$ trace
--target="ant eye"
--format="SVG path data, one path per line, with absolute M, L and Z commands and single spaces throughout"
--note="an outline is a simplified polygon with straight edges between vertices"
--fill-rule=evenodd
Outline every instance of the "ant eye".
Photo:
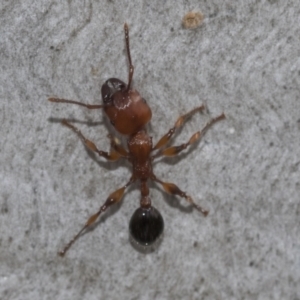
M 110 89 L 114 89 L 114 86 L 112 82 L 108 80 L 107 83 L 107 85 Z
M 107 104 L 111 102 L 111 95 L 104 95 L 103 97 L 103 101 L 106 105 Z
M 111 120 L 110 123 L 113 125 L 111 126 L 115 126 L 115 122 Z
M 153 207 L 148 208 L 138 208 L 134 213 L 131 218 L 129 226 L 130 232 L 135 241 L 142 245 L 147 246 L 153 244 L 159 237 L 162 234 L 164 226 L 164 222 L 162 217 L 158 210 Z
M 110 90 L 111 94 L 113 94 L 117 91 L 121 91 L 122 90 L 126 87 L 125 82 L 124 84 L 121 80 L 114 78 L 112 78 L 108 80 L 107 79 L 106 83 L 108 87 Z

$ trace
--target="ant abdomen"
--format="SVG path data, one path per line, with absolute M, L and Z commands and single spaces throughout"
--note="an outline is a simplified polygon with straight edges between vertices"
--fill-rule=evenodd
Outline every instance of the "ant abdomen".
M 152 244 L 159 238 L 163 231 L 164 227 L 164 222 L 162 217 L 159 211 L 152 206 L 148 208 L 143 208 L 141 207 L 136 210 L 132 216 L 130 222 L 129 227 L 130 233 L 133 239 L 139 244 L 143 246 L 148 246 Z

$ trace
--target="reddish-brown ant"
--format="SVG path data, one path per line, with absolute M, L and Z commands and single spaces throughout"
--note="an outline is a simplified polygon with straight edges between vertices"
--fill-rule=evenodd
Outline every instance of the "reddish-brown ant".
M 162 181 L 153 174 L 152 163 L 155 158 L 162 156 L 175 156 L 192 144 L 201 138 L 207 129 L 216 122 L 225 118 L 224 113 L 212 119 L 206 124 L 202 130 L 193 134 L 187 143 L 184 143 L 178 146 L 165 147 L 175 132 L 184 122 L 189 116 L 204 109 L 204 105 L 197 107 L 186 114 L 179 117 L 173 127 L 153 147 L 152 143 L 152 139 L 147 133 L 145 126 L 151 120 L 152 114 L 151 110 L 146 102 L 141 96 L 137 90 L 131 88 L 132 81 L 134 70 L 131 60 L 129 41 L 129 31 L 128 26 L 125 22 L 124 29 L 127 52 L 129 64 L 129 76 L 127 85 L 122 81 L 116 78 L 110 78 L 103 85 L 101 90 L 103 103 L 102 105 L 92 105 L 70 100 L 55 98 L 50 98 L 49 101 L 59 103 L 68 103 L 80 105 L 89 109 L 103 109 L 112 124 L 119 133 L 128 137 L 127 142 L 127 150 L 115 139 L 110 137 L 112 151 L 109 153 L 98 149 L 96 145 L 84 136 L 79 129 L 65 120 L 61 123 L 70 128 L 77 134 L 88 149 L 109 160 L 115 161 L 121 158 L 127 159 L 132 165 L 132 175 L 129 181 L 122 187 L 110 194 L 105 202 L 95 214 L 90 217 L 82 228 L 65 247 L 58 255 L 64 256 L 71 246 L 85 230 L 95 223 L 101 213 L 114 204 L 119 202 L 124 194 L 125 190 L 129 185 L 138 180 L 140 184 L 141 195 L 140 206 L 134 213 L 130 221 L 129 227 L 131 235 L 136 242 L 145 246 L 153 244 L 159 237 L 163 231 L 164 224 L 163 219 L 159 211 L 152 206 L 149 194 L 149 190 L 147 182 L 149 179 L 162 185 L 163 189 L 168 193 L 173 195 L 177 195 L 184 198 L 205 216 L 209 213 L 194 202 L 192 198 L 180 189 L 175 184 Z M 154 155 L 150 155 L 155 151 Z

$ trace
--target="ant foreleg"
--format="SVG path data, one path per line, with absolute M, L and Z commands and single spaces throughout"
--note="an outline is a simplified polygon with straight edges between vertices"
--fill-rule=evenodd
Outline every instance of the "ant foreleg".
M 215 123 L 225 118 L 225 114 L 223 112 L 222 114 L 208 121 L 202 130 L 197 132 L 193 134 L 187 143 L 184 143 L 178 146 L 174 146 L 170 147 L 158 152 L 155 156 L 154 154 L 154 158 L 162 155 L 163 156 L 174 156 L 178 154 L 183 150 L 197 141 L 203 136 L 208 129 L 210 127 Z
M 206 107 L 203 105 L 200 106 L 195 108 L 189 112 L 184 115 L 180 116 L 175 123 L 174 127 L 169 130 L 168 133 L 163 136 L 157 143 L 153 149 L 153 151 L 161 148 L 166 145 L 173 135 L 178 128 L 181 127 L 188 117 L 189 117 L 198 111 L 201 111 Z
M 105 202 L 100 208 L 97 213 L 91 216 L 90 217 L 82 228 L 62 250 L 58 252 L 59 255 L 63 257 L 68 250 L 73 244 L 80 236 L 83 232 L 95 223 L 99 216 L 102 212 L 106 211 L 107 208 L 114 204 L 119 202 L 122 198 L 124 194 L 125 190 L 129 185 L 135 181 L 135 177 L 131 177 L 131 178 L 127 184 L 121 188 L 110 194 Z
M 110 139 L 111 143 L 111 147 L 119 154 L 120 154 L 120 156 L 128 158 L 129 156 L 129 155 L 127 151 L 121 144 L 120 140 L 118 138 L 114 137 L 110 134 L 109 133 L 107 137 Z
M 183 198 L 184 198 L 198 210 L 205 216 L 207 216 L 209 212 L 194 202 L 194 201 L 191 196 L 187 195 L 186 193 L 181 190 L 180 190 L 178 186 L 172 183 L 164 182 L 160 180 L 154 175 L 153 175 L 151 179 L 161 184 L 166 192 L 173 195 L 177 195 Z
M 121 156 L 118 152 L 114 150 L 109 153 L 98 149 L 94 143 L 88 139 L 84 137 L 84 136 L 79 129 L 64 119 L 63 121 L 62 119 L 62 124 L 72 129 L 77 134 L 88 149 L 107 159 L 108 160 L 114 161 L 118 160 Z
M 56 98 L 49 98 L 48 101 L 56 103 L 63 103 L 74 104 L 78 105 L 83 106 L 89 109 L 98 109 L 103 108 L 103 105 L 95 105 L 87 104 L 80 102 L 71 100 Z

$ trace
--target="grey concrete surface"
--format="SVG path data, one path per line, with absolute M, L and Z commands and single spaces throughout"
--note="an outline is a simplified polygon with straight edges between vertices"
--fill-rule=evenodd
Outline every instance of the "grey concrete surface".
M 15 0 L 0 3 L 0 242 L 0 299 L 7 299 L 215 299 L 300 299 L 299 178 L 300 154 L 300 18 L 300 4 L 299 0 L 239 1 L 218 0 L 204 1 L 75 1 Z M 123 32 L 124 21 L 129 23 L 133 62 L 135 66 L 134 85 L 147 100 L 154 113 L 149 130 L 155 141 L 171 127 L 179 115 L 202 103 L 207 105 L 209 112 L 195 115 L 176 136 L 174 144 L 183 143 L 211 117 L 225 111 L 227 119 L 211 128 L 198 145 L 177 158 L 160 160 L 154 167 L 157 176 L 177 184 L 211 213 L 205 218 L 183 200 L 166 196 L 157 185 L 151 185 L 152 204 L 164 215 L 165 227 L 163 240 L 152 252 L 144 253 L 135 249 L 128 239 L 128 224 L 132 214 L 139 204 L 139 191 L 137 186 L 129 189 L 121 204 L 109 211 L 92 231 L 82 236 L 64 258 L 57 257 L 57 252 L 77 231 L 91 214 L 95 212 L 111 192 L 124 184 L 130 176 L 130 166 L 122 162 L 109 163 L 89 153 L 74 133 L 59 124 L 61 118 L 73 119 L 78 127 L 103 150 L 109 150 L 107 134 L 111 129 L 99 111 L 89 111 L 78 106 L 48 103 L 47 98 L 53 96 L 93 103 L 101 103 L 100 87 L 107 78 L 117 77 L 126 81 L 128 69 Z M 181 18 L 192 9 L 201 11 L 205 16 L 203 26 L 193 30 L 183 29 Z

